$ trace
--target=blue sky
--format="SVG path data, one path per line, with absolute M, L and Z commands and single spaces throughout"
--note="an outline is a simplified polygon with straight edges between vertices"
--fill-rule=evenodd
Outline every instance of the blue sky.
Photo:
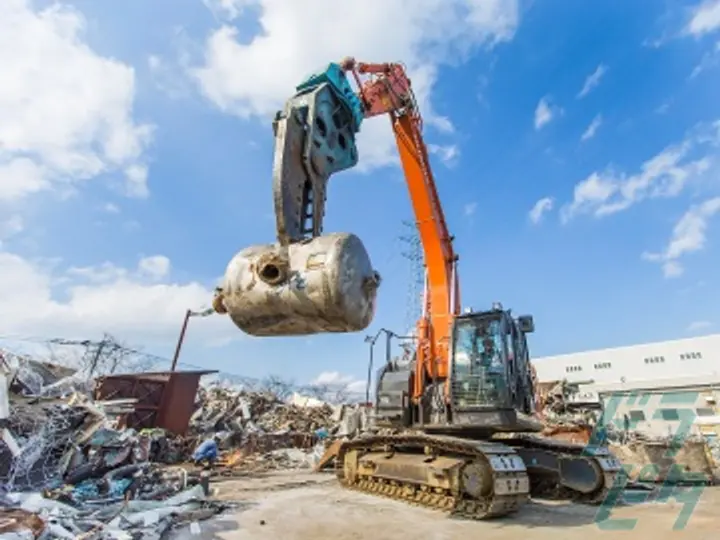
M 325 0 L 302 4 L 281 0 L 170 0 L 115 2 L 80 0 L 61 4 L 12 0 L 0 9 L 3 79 L 20 81 L 0 94 L 0 155 L 0 323 L 0 337 L 95 336 L 106 330 L 159 355 L 170 356 L 184 309 L 201 307 L 236 250 L 274 239 L 271 199 L 272 115 L 304 74 L 348 54 L 366 61 L 403 61 L 409 66 L 423 109 L 436 180 L 460 257 L 463 305 L 481 309 L 496 301 L 537 319 L 531 346 L 535 356 L 675 338 L 717 330 L 720 217 L 718 169 L 720 121 L 720 2 L 501 2 L 497 0 L 386 0 L 382 11 L 366 8 L 372 1 L 335 4 Z M 377 118 L 365 123 L 359 142 L 361 167 L 331 179 L 325 229 L 359 234 L 383 278 L 372 334 L 381 326 L 405 332 L 412 265 L 399 254 L 411 211 L 386 121 Z M 288 339 L 252 339 L 224 321 L 193 319 L 183 354 L 185 362 L 256 377 L 276 372 L 305 383 L 324 371 L 349 381 L 363 377 L 368 355 L 363 333 Z M 343 18 L 344 24 L 323 26 L 323 22 Z

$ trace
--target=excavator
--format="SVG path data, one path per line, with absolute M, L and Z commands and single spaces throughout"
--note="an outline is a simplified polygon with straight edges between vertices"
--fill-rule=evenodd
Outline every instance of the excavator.
M 532 315 L 517 316 L 497 302 L 489 310 L 461 312 L 458 261 L 440 202 L 423 135 L 423 122 L 406 69 L 401 63 L 371 64 L 345 58 L 304 80 L 274 119 L 273 195 L 278 242 L 244 248 L 230 262 L 212 305 L 218 313 L 227 314 L 238 328 L 254 336 L 289 336 L 365 330 L 373 320 L 380 279 L 360 238 L 350 233 L 323 234 L 327 182 L 331 175 L 354 167 L 359 161 L 356 137 L 363 122 L 375 116 L 387 116 L 394 134 L 424 255 L 426 278 L 413 358 L 410 362 L 388 361 L 378 373 L 375 392 L 375 431 L 342 443 L 334 460 L 337 479 L 347 488 L 397 499 L 472 519 L 483 519 L 516 513 L 532 496 L 560 495 L 579 502 L 600 503 L 615 488 L 622 465 L 600 444 L 578 445 L 541 437 L 543 426 L 537 415 L 536 383 L 526 337 L 535 330 Z

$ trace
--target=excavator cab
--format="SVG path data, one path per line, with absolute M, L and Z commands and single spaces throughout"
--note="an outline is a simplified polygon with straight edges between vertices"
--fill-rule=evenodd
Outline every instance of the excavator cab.
M 490 310 L 464 313 L 455 317 L 451 338 L 449 375 L 447 380 L 427 381 L 425 394 L 419 404 L 414 404 L 410 396 L 414 378 L 419 376 L 416 363 L 404 364 L 391 363 L 382 367 L 377 377 L 376 400 L 376 419 L 383 425 L 418 427 L 438 433 L 466 434 L 470 436 L 485 437 L 497 432 L 536 432 L 542 429 L 541 423 L 534 418 L 534 384 L 526 336 L 534 330 L 533 317 L 528 315 L 515 318 L 497 302 Z
M 534 329 L 532 316 L 525 316 L 514 319 L 509 311 L 496 307 L 492 310 L 459 315 L 455 320 L 452 339 L 451 366 L 451 400 L 455 408 L 484 407 L 516 408 L 527 414 L 532 413 L 532 385 L 526 386 L 531 374 L 526 335 Z
M 524 416 L 528 418 L 534 413 L 534 388 L 526 336 L 534 330 L 533 317 L 528 315 L 514 318 L 510 310 L 504 310 L 500 304 L 495 304 L 491 310 L 465 313 L 455 318 L 452 336 L 450 378 L 448 386 L 451 424 L 468 427 L 475 425 L 494 431 L 536 431 L 539 427 L 534 421 L 529 423 L 521 421 Z

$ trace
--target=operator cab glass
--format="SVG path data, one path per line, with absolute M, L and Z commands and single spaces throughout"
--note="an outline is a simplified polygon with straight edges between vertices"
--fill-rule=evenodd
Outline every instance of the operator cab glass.
M 506 379 L 507 353 L 505 337 L 507 333 L 504 311 L 492 311 L 457 317 L 455 324 L 453 349 L 454 359 L 452 388 L 455 405 L 461 407 L 486 406 L 496 406 L 506 403 L 507 389 Z

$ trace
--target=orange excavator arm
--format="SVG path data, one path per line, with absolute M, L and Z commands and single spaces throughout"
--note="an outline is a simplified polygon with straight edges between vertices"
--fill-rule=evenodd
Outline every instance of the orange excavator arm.
M 218 312 L 227 313 L 236 325 L 249 334 L 259 336 L 282 336 L 363 330 L 372 322 L 380 276 L 372 269 L 369 257 L 361 241 L 349 233 L 323 234 L 327 182 L 333 174 L 354 167 L 360 159 L 355 137 L 365 119 L 387 114 L 390 120 L 405 177 L 424 254 L 426 277 L 422 315 L 417 324 L 417 363 L 411 394 L 417 404 L 427 385 L 447 383 L 450 367 L 450 346 L 454 320 L 460 308 L 457 260 L 438 195 L 422 133 L 423 122 L 405 67 L 398 63 L 370 64 L 347 58 L 338 63 L 330 64 L 301 83 L 274 120 L 275 152 L 273 163 L 273 200 L 275 208 L 277 241 L 274 245 L 252 246 L 238 253 L 229 264 L 213 305 Z M 356 80 L 356 90 L 350 84 L 351 77 Z
M 453 320 L 460 310 L 459 282 L 457 272 L 457 259 L 439 198 L 422 133 L 423 122 L 412 89 L 411 83 L 403 66 L 397 63 L 377 64 L 357 63 L 351 57 L 340 62 L 341 68 L 353 74 L 358 88 L 366 118 L 385 114 L 389 115 L 412 204 L 418 232 L 423 250 L 426 269 L 426 279 L 422 315 L 417 325 L 417 359 L 420 369 L 416 374 L 412 397 L 417 399 L 422 395 L 426 380 L 446 380 L 449 372 L 449 352 Z M 369 75 L 368 79 L 363 81 L 360 75 Z

